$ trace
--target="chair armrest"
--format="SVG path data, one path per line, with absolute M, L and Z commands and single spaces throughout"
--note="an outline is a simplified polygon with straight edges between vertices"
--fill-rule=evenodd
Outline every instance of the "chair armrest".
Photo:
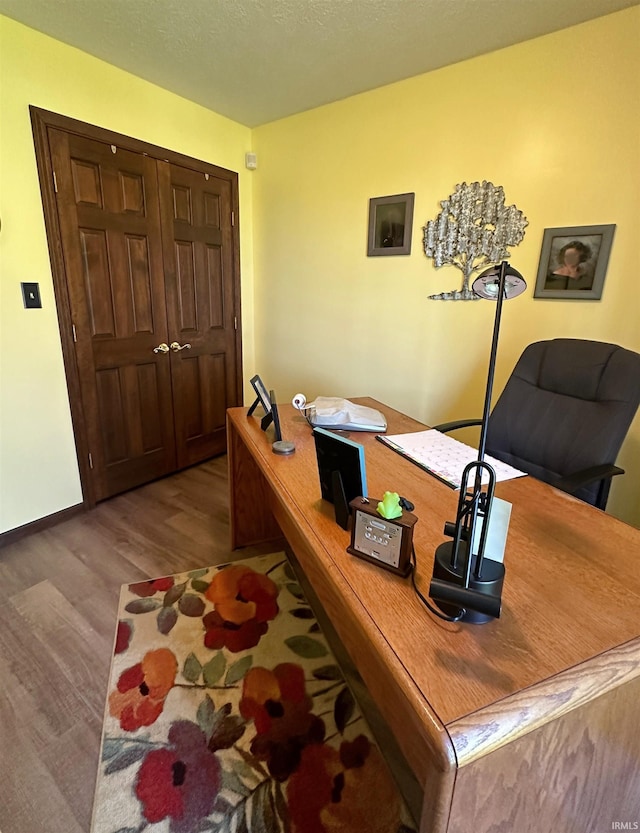
M 553 485 L 561 490 L 571 494 L 581 488 L 603 479 L 608 479 L 616 475 L 625 474 L 624 470 L 612 464 L 604 464 L 592 467 L 559 479 Z
M 432 427 L 434 429 L 446 433 L 450 431 L 465 427 L 476 426 L 482 425 L 482 419 L 471 419 L 469 420 L 459 420 L 440 424 Z

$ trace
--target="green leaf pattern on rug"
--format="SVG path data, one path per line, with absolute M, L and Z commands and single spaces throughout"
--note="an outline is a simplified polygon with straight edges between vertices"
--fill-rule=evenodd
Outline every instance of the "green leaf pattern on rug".
M 240 562 L 139 582 L 122 588 L 118 626 L 126 638 L 118 640 L 110 677 L 109 711 L 105 723 L 92 833 L 253 833 L 414 833 L 411 819 L 291 567 L 281 552 Z M 124 612 L 135 615 L 135 631 L 124 618 Z
M 172 630 L 178 619 L 178 614 L 175 608 L 163 606 L 161 610 L 159 611 L 157 619 L 157 625 L 159 632 L 166 635 Z
M 196 720 L 209 742 L 217 726 L 224 717 L 224 712 L 218 712 L 210 696 L 206 695 L 199 705 L 196 714 Z
M 186 594 L 181 596 L 178 602 L 179 612 L 186 616 L 195 617 L 201 617 L 205 609 L 205 605 L 203 601 L 200 597 L 193 594 Z
M 302 607 L 294 609 L 290 612 L 292 616 L 301 619 L 313 619 L 314 615 L 312 611 L 307 607 Z
M 319 680 L 343 680 L 343 675 L 341 669 L 336 665 L 327 665 L 313 670 L 313 676 Z
M 182 671 L 183 675 L 188 682 L 197 683 L 203 671 L 203 667 L 202 665 L 194 653 L 190 653 L 185 660 Z
M 142 599 L 137 599 L 129 603 L 125 608 L 127 612 L 135 614 L 144 614 L 156 610 L 162 606 L 162 602 L 159 600 L 151 598 L 140 598 Z
M 294 596 L 298 599 L 305 600 L 304 594 L 299 584 L 297 583 L 291 582 L 286 585 L 288 591 Z
M 328 652 L 326 646 L 322 643 L 305 635 L 297 635 L 284 640 L 285 644 L 298 656 L 306 659 L 317 658 L 327 656 Z
M 129 744 L 110 760 L 104 771 L 106 775 L 111 774 L 126 768 L 139 761 L 145 756 L 148 751 L 148 745 L 137 744 Z
M 227 667 L 226 659 L 223 653 L 221 652 L 215 654 L 213 658 L 203 666 L 203 678 L 205 686 L 212 688 L 220 681 Z
M 251 667 L 253 663 L 253 657 L 249 655 L 237 661 L 230 666 L 225 679 L 225 686 L 231 686 L 243 679 L 247 672 Z
M 185 591 L 187 586 L 187 582 L 182 582 L 184 583 L 177 584 L 170 588 L 166 593 L 163 600 L 163 605 L 167 607 L 171 606 L 181 598 Z
M 355 700 L 349 688 L 345 687 L 340 691 L 335 700 L 334 707 L 334 721 L 339 732 L 343 734 L 356 709 Z

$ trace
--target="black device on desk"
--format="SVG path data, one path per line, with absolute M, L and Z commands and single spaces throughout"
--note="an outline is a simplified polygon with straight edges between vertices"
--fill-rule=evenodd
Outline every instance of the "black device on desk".
M 270 402 L 271 410 L 275 431 L 275 441 L 272 445 L 272 449 L 274 453 L 287 455 L 295 451 L 295 444 L 290 441 L 283 440 L 275 393 L 272 389 L 270 392 Z
M 317 427 L 313 429 L 322 498 L 334 504 L 336 521 L 343 529 L 348 529 L 350 516 L 349 502 L 359 496 L 367 497 L 367 490 L 364 447 L 360 444 L 325 429 Z
M 389 519 L 380 514 L 378 501 L 358 497 L 350 502 L 352 513 L 352 537 L 348 552 L 405 578 L 411 571 L 411 555 L 413 543 L 413 528 L 418 518 L 409 511 L 405 511 L 399 516 Z M 400 504 L 414 506 L 401 497 Z

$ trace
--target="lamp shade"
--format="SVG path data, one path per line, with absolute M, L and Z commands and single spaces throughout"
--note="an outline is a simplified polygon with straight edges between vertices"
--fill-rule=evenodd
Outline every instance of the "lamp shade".
M 496 265 L 482 272 L 474 281 L 472 285 L 473 292 L 480 297 L 489 300 L 496 300 L 498 296 L 502 265 Z M 526 283 L 522 275 L 507 263 L 505 270 L 504 289 L 503 299 L 508 299 L 516 297 L 524 292 L 526 288 Z

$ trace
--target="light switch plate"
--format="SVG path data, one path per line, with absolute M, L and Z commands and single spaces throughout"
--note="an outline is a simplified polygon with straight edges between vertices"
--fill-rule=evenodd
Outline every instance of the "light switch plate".
M 41 308 L 42 306 L 40 295 L 39 284 L 34 282 L 22 282 L 21 284 L 24 306 L 26 308 Z

